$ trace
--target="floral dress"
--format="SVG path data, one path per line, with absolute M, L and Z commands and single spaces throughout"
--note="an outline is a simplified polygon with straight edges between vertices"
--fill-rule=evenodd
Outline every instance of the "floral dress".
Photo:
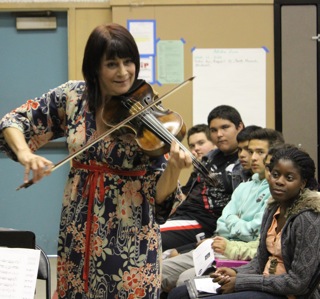
M 108 136 L 94 144 L 73 159 L 71 168 L 65 188 L 62 208 L 58 247 L 57 277 L 58 284 L 57 289 L 59 298 L 78 299 L 93 298 L 97 299 L 116 298 L 159 298 L 160 280 L 160 259 L 161 245 L 158 225 L 156 221 L 155 186 L 166 165 L 166 157 L 150 158 L 138 147 L 133 134 Z M 75 152 L 96 137 L 96 125 L 94 115 L 89 112 L 84 97 L 85 83 L 81 81 L 70 81 L 38 98 L 30 101 L 5 116 L 0 123 L 0 130 L 7 127 L 15 127 L 23 131 L 29 146 L 34 151 L 50 140 L 63 136 L 67 137 L 67 142 L 70 154 Z M 6 143 L 0 131 L 0 149 L 16 159 Z

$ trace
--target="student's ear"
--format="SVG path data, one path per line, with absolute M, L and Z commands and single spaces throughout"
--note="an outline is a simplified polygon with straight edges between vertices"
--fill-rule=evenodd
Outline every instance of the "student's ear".
M 301 186 L 301 190 L 303 190 L 305 188 L 307 181 L 305 180 L 303 180 Z
M 238 131 L 239 132 L 244 129 L 244 124 L 241 122 L 240 122 L 237 129 Z

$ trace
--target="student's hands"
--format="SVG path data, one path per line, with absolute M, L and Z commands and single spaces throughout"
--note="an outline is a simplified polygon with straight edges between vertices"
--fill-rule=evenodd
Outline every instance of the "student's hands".
M 220 236 L 217 236 L 213 238 L 213 241 L 212 246 L 211 246 L 215 253 L 216 252 L 224 255 L 225 249 L 226 251 L 227 243 L 227 239 L 224 238 Z
M 221 286 L 219 289 L 219 292 L 224 294 L 226 293 L 230 293 L 234 292 L 235 289 L 236 273 L 233 269 L 224 267 L 220 267 L 222 268 L 218 268 L 216 272 L 210 274 L 210 277 L 212 277 L 214 282 L 218 282 Z
M 223 276 L 236 277 L 236 271 L 230 268 L 226 267 L 222 267 L 218 268 L 215 272 L 211 273 L 211 277 L 215 278 L 216 277 Z
M 235 284 L 236 278 L 234 277 L 229 277 L 228 281 L 224 281 L 218 282 L 221 286 L 218 290 L 219 290 L 219 293 L 225 294 L 229 293 L 233 293 L 235 290 Z
M 24 181 L 25 183 L 29 181 L 30 179 L 31 173 L 32 171 L 32 179 L 33 183 L 35 183 L 40 180 L 45 176 L 46 176 L 50 175 L 52 167 L 54 166 L 53 163 L 45 158 L 38 155 L 33 154 L 30 150 L 22 150 L 18 152 L 17 153 L 17 158 L 19 162 L 23 165 L 25 169 L 24 174 Z

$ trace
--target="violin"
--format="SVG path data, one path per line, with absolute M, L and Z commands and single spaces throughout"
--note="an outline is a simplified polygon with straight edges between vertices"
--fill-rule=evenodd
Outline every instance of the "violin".
M 105 105 L 102 110 L 102 117 L 106 125 L 111 127 L 97 138 L 93 140 L 77 151 L 58 163 L 54 165 L 51 171 L 55 170 L 92 146 L 92 145 L 110 135 L 124 128 L 128 128 L 135 133 L 137 143 L 144 152 L 150 156 L 159 156 L 169 152 L 171 142 L 174 140 L 179 144 L 180 149 L 189 154 L 196 170 L 201 173 L 210 184 L 216 185 L 217 181 L 214 174 L 209 171 L 180 141 L 185 137 L 186 127 L 180 115 L 168 109 L 164 109 L 159 102 L 174 92 L 195 78 L 191 77 L 173 89 L 163 96 L 159 98 L 150 85 L 143 80 L 139 80 L 137 86 L 126 95 L 111 98 Z M 33 184 L 32 179 L 27 182 L 19 186 L 16 190 L 27 188 Z
M 124 95 L 112 98 L 106 102 L 102 110 L 102 118 L 105 124 L 110 127 L 114 127 L 123 120 L 132 115 L 138 115 L 123 126 L 135 133 L 135 138 L 140 148 L 148 155 L 152 157 L 157 157 L 169 152 L 171 142 L 176 139 L 180 141 L 184 138 L 186 131 L 186 126 L 181 116 L 177 113 L 168 109 L 164 109 L 161 103 L 154 105 L 145 112 L 139 115 L 136 114 L 144 107 L 148 106 L 158 98 L 158 94 L 156 94 L 150 84 L 139 79 L 134 90 L 130 90 L 128 95 Z M 120 134 L 127 131 L 122 128 Z

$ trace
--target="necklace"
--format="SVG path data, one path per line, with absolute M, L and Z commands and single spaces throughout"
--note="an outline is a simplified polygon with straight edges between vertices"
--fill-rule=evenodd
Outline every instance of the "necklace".
M 277 258 L 273 257 L 268 258 L 270 259 L 269 274 L 275 274 L 278 263 L 278 262 Z

